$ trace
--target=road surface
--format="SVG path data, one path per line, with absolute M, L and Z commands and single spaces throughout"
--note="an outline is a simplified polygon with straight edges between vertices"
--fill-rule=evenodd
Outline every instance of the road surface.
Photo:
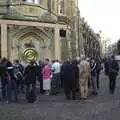
M 108 84 L 109 82 L 107 77 L 102 74 L 101 73 L 100 82 L 100 86 L 99 95 L 95 97 L 91 96 L 86 102 L 80 101 L 82 100 L 69 101 L 65 100 L 64 94 L 61 94 L 57 96 L 47 96 L 41 95 L 39 100 L 34 104 L 29 104 L 24 101 L 24 100 L 19 103 L 15 104 L 8 104 L 1 102 L 0 105 L 0 120 L 120 120 L 120 79 L 119 75 L 117 79 L 116 91 L 114 95 L 110 95 L 108 91 Z

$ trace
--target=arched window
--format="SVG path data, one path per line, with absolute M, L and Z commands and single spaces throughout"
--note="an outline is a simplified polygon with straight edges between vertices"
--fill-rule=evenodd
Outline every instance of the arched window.
M 29 3 L 34 3 L 34 0 L 24 0 Z
M 51 13 L 51 0 L 48 0 L 47 3 L 49 13 L 50 11 Z
M 61 15 L 65 14 L 64 13 L 64 0 L 59 0 L 58 5 L 58 13 Z
M 43 0 L 39 0 L 39 4 L 43 4 Z

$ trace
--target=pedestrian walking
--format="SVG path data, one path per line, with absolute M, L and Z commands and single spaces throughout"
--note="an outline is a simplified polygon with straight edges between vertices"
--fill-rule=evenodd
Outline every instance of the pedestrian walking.
M 116 78 L 118 74 L 119 68 L 119 66 L 116 60 L 115 61 L 115 57 L 113 54 L 108 60 L 106 64 L 107 64 L 105 69 L 106 69 L 107 74 L 109 78 L 109 92 L 112 94 L 114 94 L 115 89 L 116 85 Z

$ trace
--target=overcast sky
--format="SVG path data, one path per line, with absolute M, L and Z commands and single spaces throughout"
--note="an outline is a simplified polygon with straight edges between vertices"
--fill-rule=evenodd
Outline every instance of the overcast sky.
M 81 13 L 81 17 L 85 17 L 85 20 L 88 22 L 95 32 L 98 32 L 100 29 L 103 33 L 102 34 L 102 37 L 104 34 L 104 37 L 109 38 L 110 38 L 112 43 L 116 42 L 117 39 L 120 38 L 120 0 L 79 0 L 79 6 Z

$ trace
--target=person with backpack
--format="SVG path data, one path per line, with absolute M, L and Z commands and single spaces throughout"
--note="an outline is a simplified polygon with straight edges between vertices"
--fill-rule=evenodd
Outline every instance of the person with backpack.
M 14 69 L 14 78 L 16 79 L 17 83 L 17 89 L 19 94 L 20 90 L 19 87 L 21 87 L 22 94 L 23 92 L 24 94 L 24 90 L 23 79 L 23 74 L 24 68 L 19 62 L 19 60 L 15 60 L 13 65 Z

